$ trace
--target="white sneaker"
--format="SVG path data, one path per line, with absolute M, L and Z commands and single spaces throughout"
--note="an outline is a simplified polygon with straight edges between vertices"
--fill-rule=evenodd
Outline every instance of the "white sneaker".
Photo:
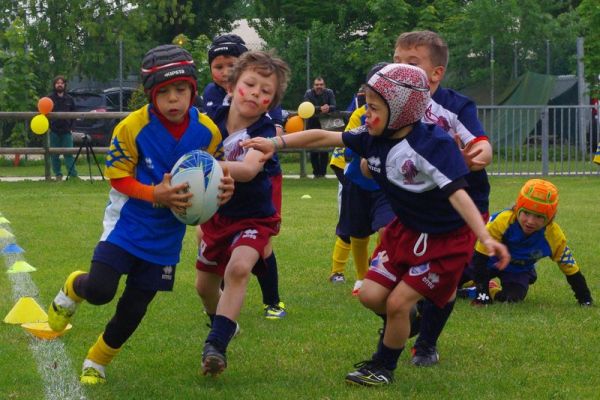
M 358 296 L 359 294 L 360 288 L 362 287 L 363 281 L 364 280 L 356 280 L 353 288 L 352 295 L 354 296 Z

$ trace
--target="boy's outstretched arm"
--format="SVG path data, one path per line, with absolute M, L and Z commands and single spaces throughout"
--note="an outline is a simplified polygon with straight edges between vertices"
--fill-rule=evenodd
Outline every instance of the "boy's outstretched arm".
M 452 205 L 473 231 L 479 240 L 486 248 L 489 255 L 495 255 L 499 260 L 495 266 L 500 270 L 505 269 L 510 260 L 510 255 L 506 246 L 492 238 L 486 228 L 479 211 L 465 190 L 459 189 L 449 196 L 449 200 Z
M 257 137 L 242 142 L 243 148 L 253 148 L 265 154 L 263 158 L 265 160 L 271 157 L 273 153 L 282 148 L 310 148 L 344 146 L 341 132 L 328 131 L 320 129 L 312 129 L 273 138 L 267 138 Z
M 266 158 L 264 156 L 262 152 L 250 149 L 247 153 L 242 161 L 222 161 L 221 164 L 223 168 L 228 170 L 232 179 L 239 182 L 246 182 L 250 181 L 263 169 Z

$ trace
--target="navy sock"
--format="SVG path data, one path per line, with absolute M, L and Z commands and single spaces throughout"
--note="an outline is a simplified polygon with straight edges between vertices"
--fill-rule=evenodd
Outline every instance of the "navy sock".
M 210 327 L 212 327 L 214 321 L 215 315 L 216 314 L 209 314 L 207 313 L 208 316 L 210 321 Z
M 396 370 L 398 360 L 404 348 L 397 349 L 389 348 L 381 341 L 376 352 L 373 355 L 372 359 L 382 363 L 383 367 L 391 371 Z
M 440 308 L 435 305 L 429 300 L 425 300 L 423 304 L 420 331 L 419 335 L 415 343 L 415 347 L 431 347 L 436 346 L 439 337 L 455 305 L 455 300 L 448 303 L 442 308 Z
M 228 344 L 233 337 L 235 333 L 236 327 L 236 322 L 231 320 L 224 316 L 220 315 L 216 315 L 213 320 L 211 330 L 205 342 L 209 342 L 215 346 L 219 350 L 225 354 Z
M 276 257 L 273 251 L 270 256 L 265 259 L 266 268 L 262 271 L 256 274 L 262 293 L 263 299 L 263 303 L 267 305 L 275 305 L 279 304 L 280 300 L 278 288 L 278 273 Z

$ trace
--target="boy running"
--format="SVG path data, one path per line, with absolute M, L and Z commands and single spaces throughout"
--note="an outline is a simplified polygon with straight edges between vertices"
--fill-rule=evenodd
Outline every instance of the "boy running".
M 493 239 L 486 230 L 479 211 L 469 196 L 465 177 L 469 172 L 460 151 L 448 134 L 434 125 L 425 125 L 420 122 L 429 103 L 430 97 L 426 74 L 420 68 L 404 64 L 391 64 L 379 69 L 372 70 L 368 76 L 366 124 L 354 130 L 341 133 L 319 130 L 300 132 L 285 138 L 253 139 L 244 143 L 244 147 L 253 147 L 265 152 L 265 156 L 282 147 L 311 147 L 346 146 L 365 159 L 365 172 L 370 173 L 388 198 L 396 217 L 385 229 L 380 245 L 374 250 L 371 265 L 359 294 L 360 301 L 384 319 L 383 334 L 371 359 L 355 365 L 357 369 L 346 376 L 347 383 L 369 386 L 387 385 L 393 382 L 393 374 L 410 332 L 409 318 L 412 307 L 425 296 L 441 309 L 451 300 L 463 270 L 471 255 L 477 237 L 490 253 L 500 258 L 497 267 L 502 270 L 510 259 L 505 246 Z

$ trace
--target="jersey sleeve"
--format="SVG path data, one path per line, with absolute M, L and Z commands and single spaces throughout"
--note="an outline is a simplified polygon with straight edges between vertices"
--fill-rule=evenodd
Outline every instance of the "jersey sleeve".
M 502 239 L 506 231 L 512 222 L 513 210 L 505 210 L 497 215 L 494 219 L 490 221 L 486 224 L 486 228 L 491 237 L 499 242 L 502 242 Z M 483 254 L 487 254 L 487 250 L 485 246 L 478 240 L 475 247 L 475 250 Z
M 547 226 L 545 234 L 547 240 L 550 246 L 552 253 L 551 259 L 556 262 L 561 270 L 565 275 L 570 276 L 578 272 L 579 268 L 567 243 L 565 235 L 559 225 L 553 222 Z
M 148 105 L 131 114 L 123 120 L 115 127 L 106 158 L 105 176 L 110 179 L 116 179 L 130 176 L 135 177 L 135 169 L 138 163 L 139 156 L 136 142 L 136 138 L 140 131 L 149 122 L 148 111 Z
M 211 154 L 218 160 L 224 160 L 224 154 L 223 149 L 222 136 L 220 131 L 216 124 L 207 115 L 199 113 L 199 120 L 202 125 L 206 126 L 211 133 L 212 137 L 206 151 Z

